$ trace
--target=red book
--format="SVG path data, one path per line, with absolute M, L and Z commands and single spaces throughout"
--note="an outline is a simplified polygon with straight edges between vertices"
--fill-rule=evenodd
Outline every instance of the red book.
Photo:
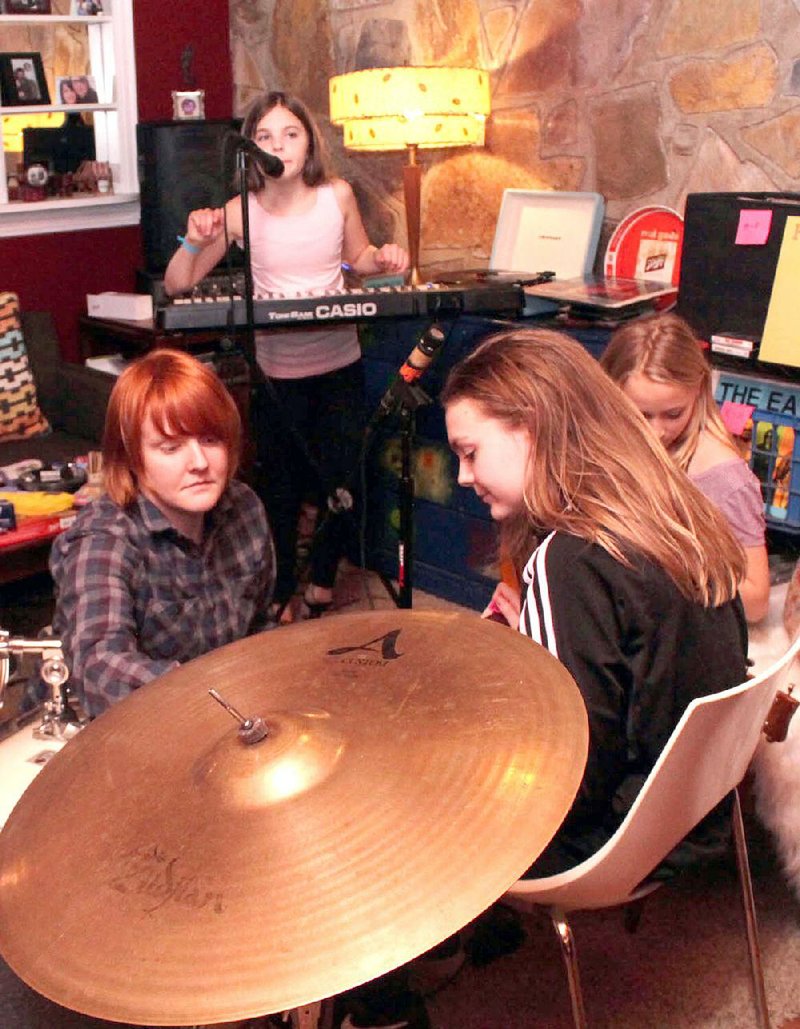
M 42 539 L 53 538 L 73 523 L 78 513 L 74 511 L 67 511 L 59 514 L 42 516 L 34 516 L 19 520 L 15 530 L 0 533 L 0 548 L 6 548 L 33 542 Z

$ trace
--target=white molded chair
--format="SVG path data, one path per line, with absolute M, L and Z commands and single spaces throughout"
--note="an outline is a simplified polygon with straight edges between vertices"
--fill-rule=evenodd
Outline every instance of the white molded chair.
M 631 808 L 613 837 L 597 852 L 576 867 L 550 877 L 518 880 L 502 898 L 509 905 L 524 911 L 546 906 L 560 941 L 567 972 L 575 1026 L 582 1029 L 587 1025 L 580 982 L 575 944 L 566 913 L 572 911 L 632 904 L 659 886 L 659 882 L 647 882 L 647 877 L 684 837 L 732 790 L 735 796 L 732 817 L 736 857 L 743 902 L 757 1024 L 763 1029 L 770 1027 L 758 938 L 751 879 L 738 789 L 756 749 L 764 720 L 800 649 L 800 635 L 782 657 L 754 678 L 726 691 L 690 702 Z

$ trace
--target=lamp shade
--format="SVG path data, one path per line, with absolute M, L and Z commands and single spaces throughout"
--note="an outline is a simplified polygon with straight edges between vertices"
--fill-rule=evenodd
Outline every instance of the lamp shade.
M 343 127 L 343 141 L 347 148 L 374 151 L 402 150 L 409 146 L 428 148 L 474 145 L 483 145 L 485 120 L 490 110 L 489 74 L 479 69 L 440 67 L 397 67 L 362 70 L 334 77 L 329 82 L 331 122 Z

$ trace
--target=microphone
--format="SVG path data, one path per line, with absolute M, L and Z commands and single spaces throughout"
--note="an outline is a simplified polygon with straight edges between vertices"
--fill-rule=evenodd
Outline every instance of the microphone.
M 257 163 L 264 174 L 269 177 L 278 178 L 284 173 L 284 164 L 278 157 L 265 151 L 250 139 L 239 134 L 231 132 L 228 137 L 237 150 L 241 150 Z
M 397 373 L 406 383 L 411 384 L 418 380 L 428 368 L 446 338 L 442 329 L 435 323 L 428 327 L 411 353 Z
M 381 413 L 387 413 L 409 396 L 415 383 L 420 379 L 432 362 L 445 340 L 445 332 L 434 322 L 425 331 L 400 369 L 381 400 L 380 409 Z

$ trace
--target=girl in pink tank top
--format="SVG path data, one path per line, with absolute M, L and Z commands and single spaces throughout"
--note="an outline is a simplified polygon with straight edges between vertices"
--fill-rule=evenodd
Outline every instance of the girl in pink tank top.
M 310 497 L 320 511 L 337 489 L 354 480 L 364 419 L 363 375 L 355 326 L 258 332 L 255 354 L 266 381 L 255 401 L 254 429 L 259 457 L 255 484 L 270 515 L 277 553 L 276 614 L 293 614 L 288 606 L 296 587 L 297 523 L 302 501 Z M 404 272 L 409 266 L 407 251 L 392 242 L 376 247 L 368 239 L 352 188 L 346 181 L 328 175 L 322 139 L 306 107 L 297 99 L 279 91 L 257 97 L 245 117 L 242 134 L 283 163 L 278 175 L 268 175 L 259 161 L 248 163 L 248 211 L 251 265 L 255 293 L 280 292 L 292 296 L 341 288 L 343 262 L 361 276 Z M 186 232 L 165 273 L 165 287 L 169 295 L 189 290 L 224 257 L 229 239 L 243 242 L 242 198 L 236 195 L 223 208 L 195 210 L 189 214 Z M 309 581 L 299 609 L 306 618 L 318 616 L 331 605 L 337 565 L 348 543 L 344 515 L 325 519 L 311 549 Z

